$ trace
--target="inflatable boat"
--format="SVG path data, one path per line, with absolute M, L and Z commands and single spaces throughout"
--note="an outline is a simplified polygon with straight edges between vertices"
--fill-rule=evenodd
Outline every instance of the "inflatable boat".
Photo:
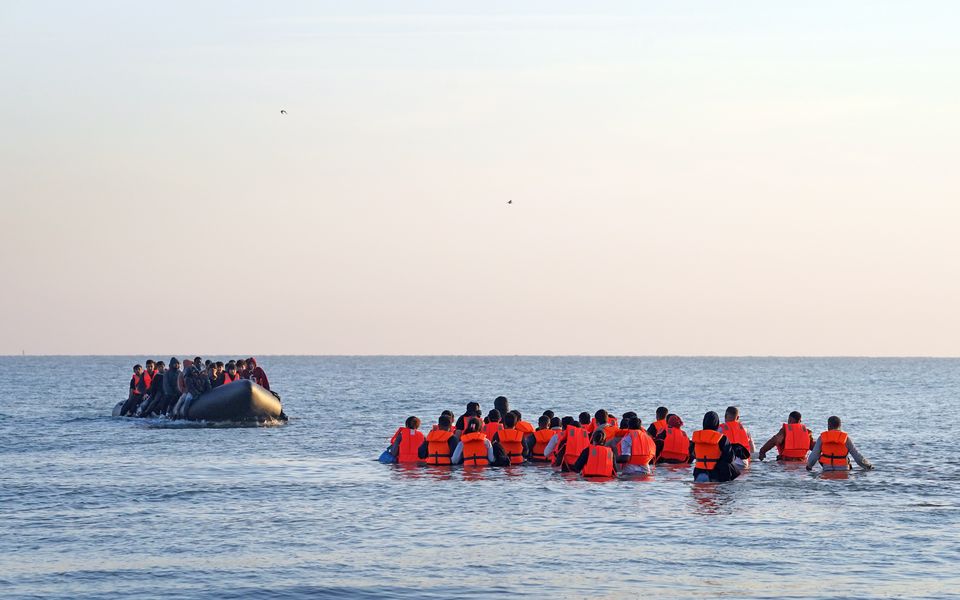
M 249 380 L 241 379 L 234 382 L 215 388 L 192 401 L 185 418 L 189 420 L 246 422 L 255 421 L 285 420 L 279 396 Z M 123 402 L 119 402 L 113 409 L 112 416 L 119 416 Z

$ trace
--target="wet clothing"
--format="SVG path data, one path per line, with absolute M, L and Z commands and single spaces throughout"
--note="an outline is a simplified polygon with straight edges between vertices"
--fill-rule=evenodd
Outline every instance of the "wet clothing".
M 626 475 L 640 475 L 652 473 L 652 465 L 656 450 L 656 446 L 652 439 L 648 434 L 644 434 L 643 430 L 627 430 L 618 447 L 619 460 L 627 461 L 621 464 L 621 472 Z M 637 431 L 638 435 L 647 435 L 647 439 L 650 439 L 650 445 L 653 452 L 653 456 L 648 464 L 634 464 L 639 461 L 633 460 L 634 449 L 633 444 L 634 437 L 632 431 Z
M 844 471 L 852 469 L 849 458 L 853 458 L 854 461 L 863 468 L 868 470 L 873 468 L 873 464 L 860 453 L 851 439 L 847 436 L 844 444 L 849 457 L 846 461 L 846 464 L 838 466 L 821 465 L 824 471 Z M 822 434 L 817 440 L 812 451 L 807 460 L 807 468 L 810 469 L 820 461 L 822 451 L 824 444 L 823 440 L 824 434 Z
M 762 446 L 759 451 L 758 456 L 764 459 L 767 452 L 775 447 L 777 448 L 778 452 L 777 460 L 800 462 L 806 459 L 805 453 L 801 449 L 809 451 L 813 449 L 815 442 L 812 432 L 801 423 L 784 423 L 779 431 L 766 442 Z M 795 448 L 787 448 L 787 428 L 795 429 L 794 435 L 802 431 L 807 442 L 806 444 L 798 443 L 793 439 Z M 806 448 L 802 448 L 805 444 Z
M 576 460 L 570 467 L 570 470 L 583 474 L 584 469 L 590 461 L 591 457 L 591 451 L 596 451 L 609 450 L 612 455 L 611 460 L 611 467 L 614 471 L 608 475 L 593 474 L 593 475 L 615 477 L 617 473 L 617 461 L 618 455 L 616 449 L 605 446 L 598 446 L 590 444 L 580 452 L 579 456 Z
M 704 477 L 711 482 L 721 482 L 730 481 L 736 478 L 741 474 L 741 470 L 733 463 L 736 456 L 733 445 L 729 443 L 725 436 L 721 435 L 718 442 L 719 454 L 712 469 L 703 469 L 696 465 L 693 471 L 693 476 L 695 481 L 702 481 Z M 691 455 L 696 455 L 695 444 L 691 441 Z
M 434 429 L 425 436 L 425 440 L 419 449 L 419 458 L 424 459 L 428 465 L 448 465 L 452 464 L 452 457 L 459 443 L 459 438 L 454 432 L 438 429 Z M 444 442 L 443 438 L 449 436 Z
M 451 460 L 452 464 L 460 464 L 463 460 L 463 455 L 464 447 L 462 441 L 459 441 L 453 453 Z M 492 444 L 489 439 L 484 439 L 483 441 L 487 451 L 487 459 L 490 464 L 495 463 L 495 456 Z

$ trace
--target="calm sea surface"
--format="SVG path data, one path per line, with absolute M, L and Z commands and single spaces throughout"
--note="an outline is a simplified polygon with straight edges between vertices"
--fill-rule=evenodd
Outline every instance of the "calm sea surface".
M 290 423 L 272 427 L 205 427 L 109 417 L 113 404 L 124 396 L 132 364 L 147 357 L 0 357 L 0 597 L 86 598 L 258 598 L 559 597 L 946 597 L 960 592 L 960 472 L 955 427 L 960 397 L 960 359 L 799 359 L 456 357 L 260 357 L 275 389 L 281 393 Z M 652 480 L 590 483 L 536 465 L 466 474 L 460 469 L 398 468 L 375 460 L 402 419 L 414 413 L 430 424 L 444 408 L 460 414 L 467 401 L 478 400 L 485 412 L 501 393 L 531 421 L 548 407 L 563 415 L 601 408 L 637 411 L 647 423 L 660 403 L 683 417 L 690 432 L 706 412 L 739 404 L 744 424 L 760 445 L 794 409 L 818 433 L 833 413 L 877 469 L 834 480 L 771 462 L 755 463 L 742 478 L 727 484 L 692 484 L 689 471 L 658 468 Z

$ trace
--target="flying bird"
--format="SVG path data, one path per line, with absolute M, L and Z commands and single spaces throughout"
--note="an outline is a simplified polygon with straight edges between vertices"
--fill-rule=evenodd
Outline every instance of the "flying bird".
M 287 111 L 285 110 L 281 110 L 280 113 L 284 115 L 288 114 L 287 113 Z
M 506 203 L 509 205 L 512 204 L 512 200 L 510 200 Z

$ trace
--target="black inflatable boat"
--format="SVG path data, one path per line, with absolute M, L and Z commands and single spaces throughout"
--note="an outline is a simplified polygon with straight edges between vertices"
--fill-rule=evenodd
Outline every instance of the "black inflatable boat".
M 285 420 L 279 396 L 249 380 L 241 379 L 234 382 L 215 388 L 192 401 L 186 416 L 188 420 L 247 422 L 254 421 Z M 118 417 L 123 403 L 121 402 L 114 407 L 112 414 Z

